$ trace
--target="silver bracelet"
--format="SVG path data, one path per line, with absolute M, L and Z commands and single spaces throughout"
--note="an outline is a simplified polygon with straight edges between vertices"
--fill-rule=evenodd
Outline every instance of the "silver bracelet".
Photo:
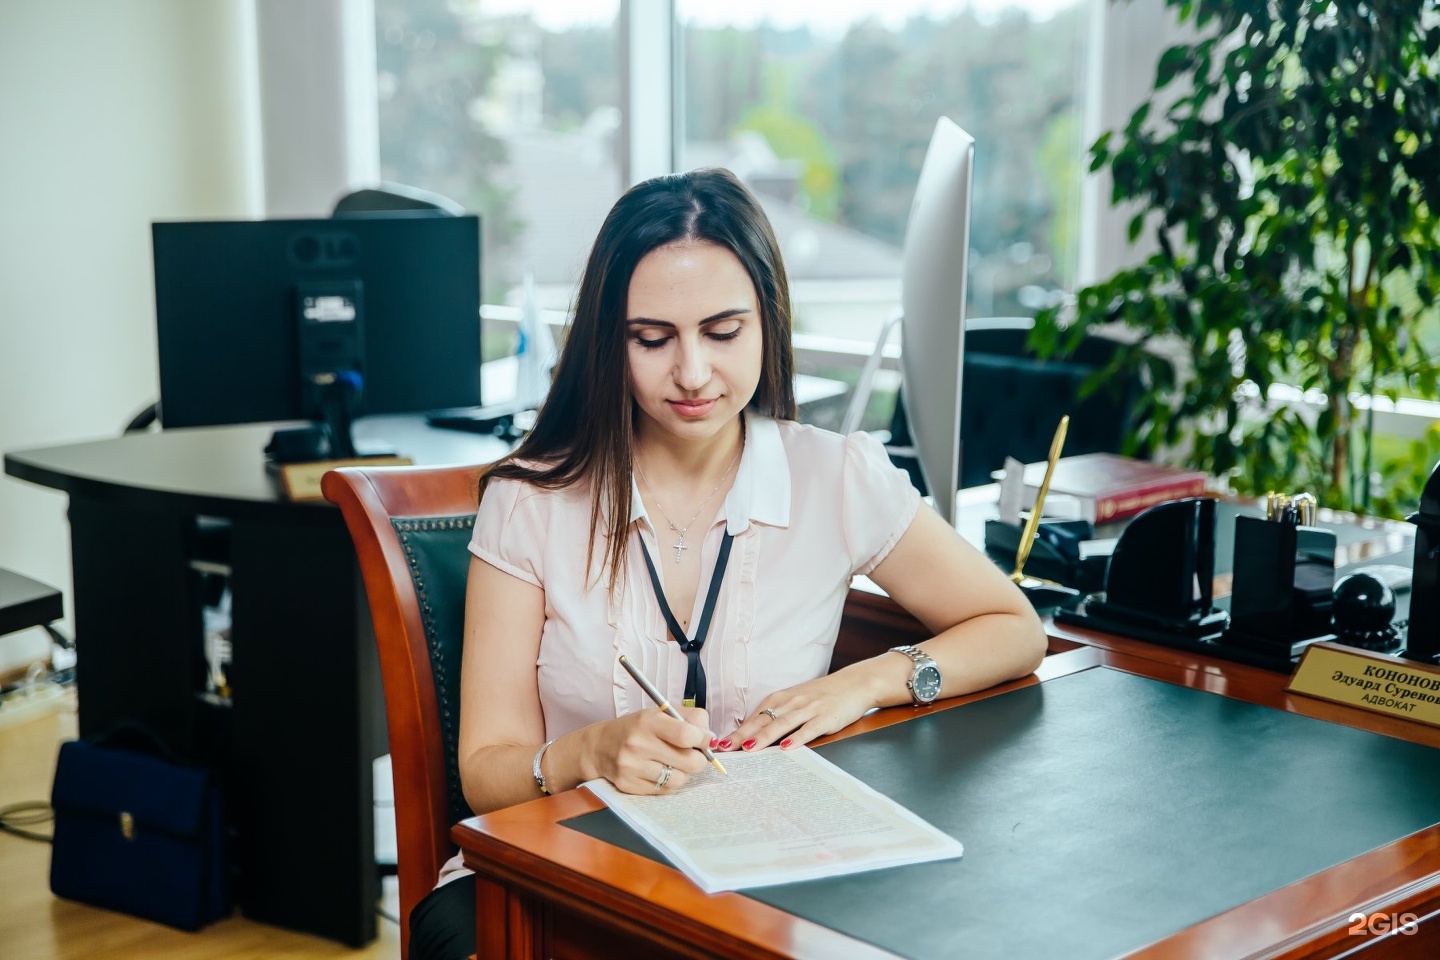
M 542 794 L 549 795 L 551 794 L 542 771 L 541 763 L 544 755 L 555 740 L 550 740 L 543 744 L 535 754 L 532 764 L 532 775 Z

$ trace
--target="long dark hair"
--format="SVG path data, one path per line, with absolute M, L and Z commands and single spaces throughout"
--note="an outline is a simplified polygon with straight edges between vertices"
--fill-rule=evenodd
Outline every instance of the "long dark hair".
M 756 290 L 761 315 L 762 373 L 748 409 L 779 419 L 794 419 L 792 317 L 787 278 L 772 227 L 755 198 L 733 173 L 719 167 L 657 177 L 635 185 L 618 200 L 605 219 L 589 255 L 552 387 L 532 430 L 516 450 L 490 468 L 481 480 L 480 497 L 492 479 L 519 479 L 550 490 L 592 480 L 587 578 L 598 529 L 607 539 L 604 564 L 612 591 L 622 570 L 631 509 L 632 462 L 635 422 L 624 324 L 631 278 L 638 263 L 655 248 L 683 241 L 704 241 L 726 248 L 744 265 Z

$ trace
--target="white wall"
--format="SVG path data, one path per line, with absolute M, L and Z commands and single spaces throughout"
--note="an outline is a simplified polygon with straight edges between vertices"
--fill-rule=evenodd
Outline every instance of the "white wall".
M 250 0 L 0 0 L 0 450 L 8 451 L 116 435 L 129 418 L 157 395 L 149 224 L 154 219 L 241 215 L 258 210 L 257 181 L 245 158 L 255 156 L 253 70 L 253 8 Z M 64 494 L 0 476 L 0 565 L 64 588 L 69 602 L 69 537 Z M 31 631 L 0 638 L 0 670 L 49 652 L 44 633 Z
M 379 136 L 374 4 L 370 0 L 253 0 L 258 72 L 258 117 L 263 145 L 264 211 L 271 216 L 327 216 L 336 199 L 349 188 L 379 182 Z

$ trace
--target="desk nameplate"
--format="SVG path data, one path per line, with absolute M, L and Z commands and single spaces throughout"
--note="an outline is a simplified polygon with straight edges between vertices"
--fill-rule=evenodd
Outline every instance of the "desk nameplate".
M 1321 642 L 1308 647 L 1286 690 L 1387 715 L 1440 727 L 1440 668 L 1393 658 L 1337 644 Z
M 324 499 L 321 487 L 321 481 L 325 473 L 336 468 L 350 466 L 410 466 L 415 462 L 410 458 L 402 456 L 375 456 L 369 457 L 279 464 L 278 472 L 283 492 L 291 501 L 319 501 Z

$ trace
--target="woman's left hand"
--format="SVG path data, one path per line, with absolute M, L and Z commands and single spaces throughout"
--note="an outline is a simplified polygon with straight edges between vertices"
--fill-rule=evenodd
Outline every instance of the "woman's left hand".
M 718 750 L 756 750 L 778 743 L 785 748 L 795 747 L 842 729 L 877 705 L 870 679 L 858 671 L 843 670 L 777 692 L 765 698 L 755 712 L 743 721 L 735 731 L 721 739 Z

